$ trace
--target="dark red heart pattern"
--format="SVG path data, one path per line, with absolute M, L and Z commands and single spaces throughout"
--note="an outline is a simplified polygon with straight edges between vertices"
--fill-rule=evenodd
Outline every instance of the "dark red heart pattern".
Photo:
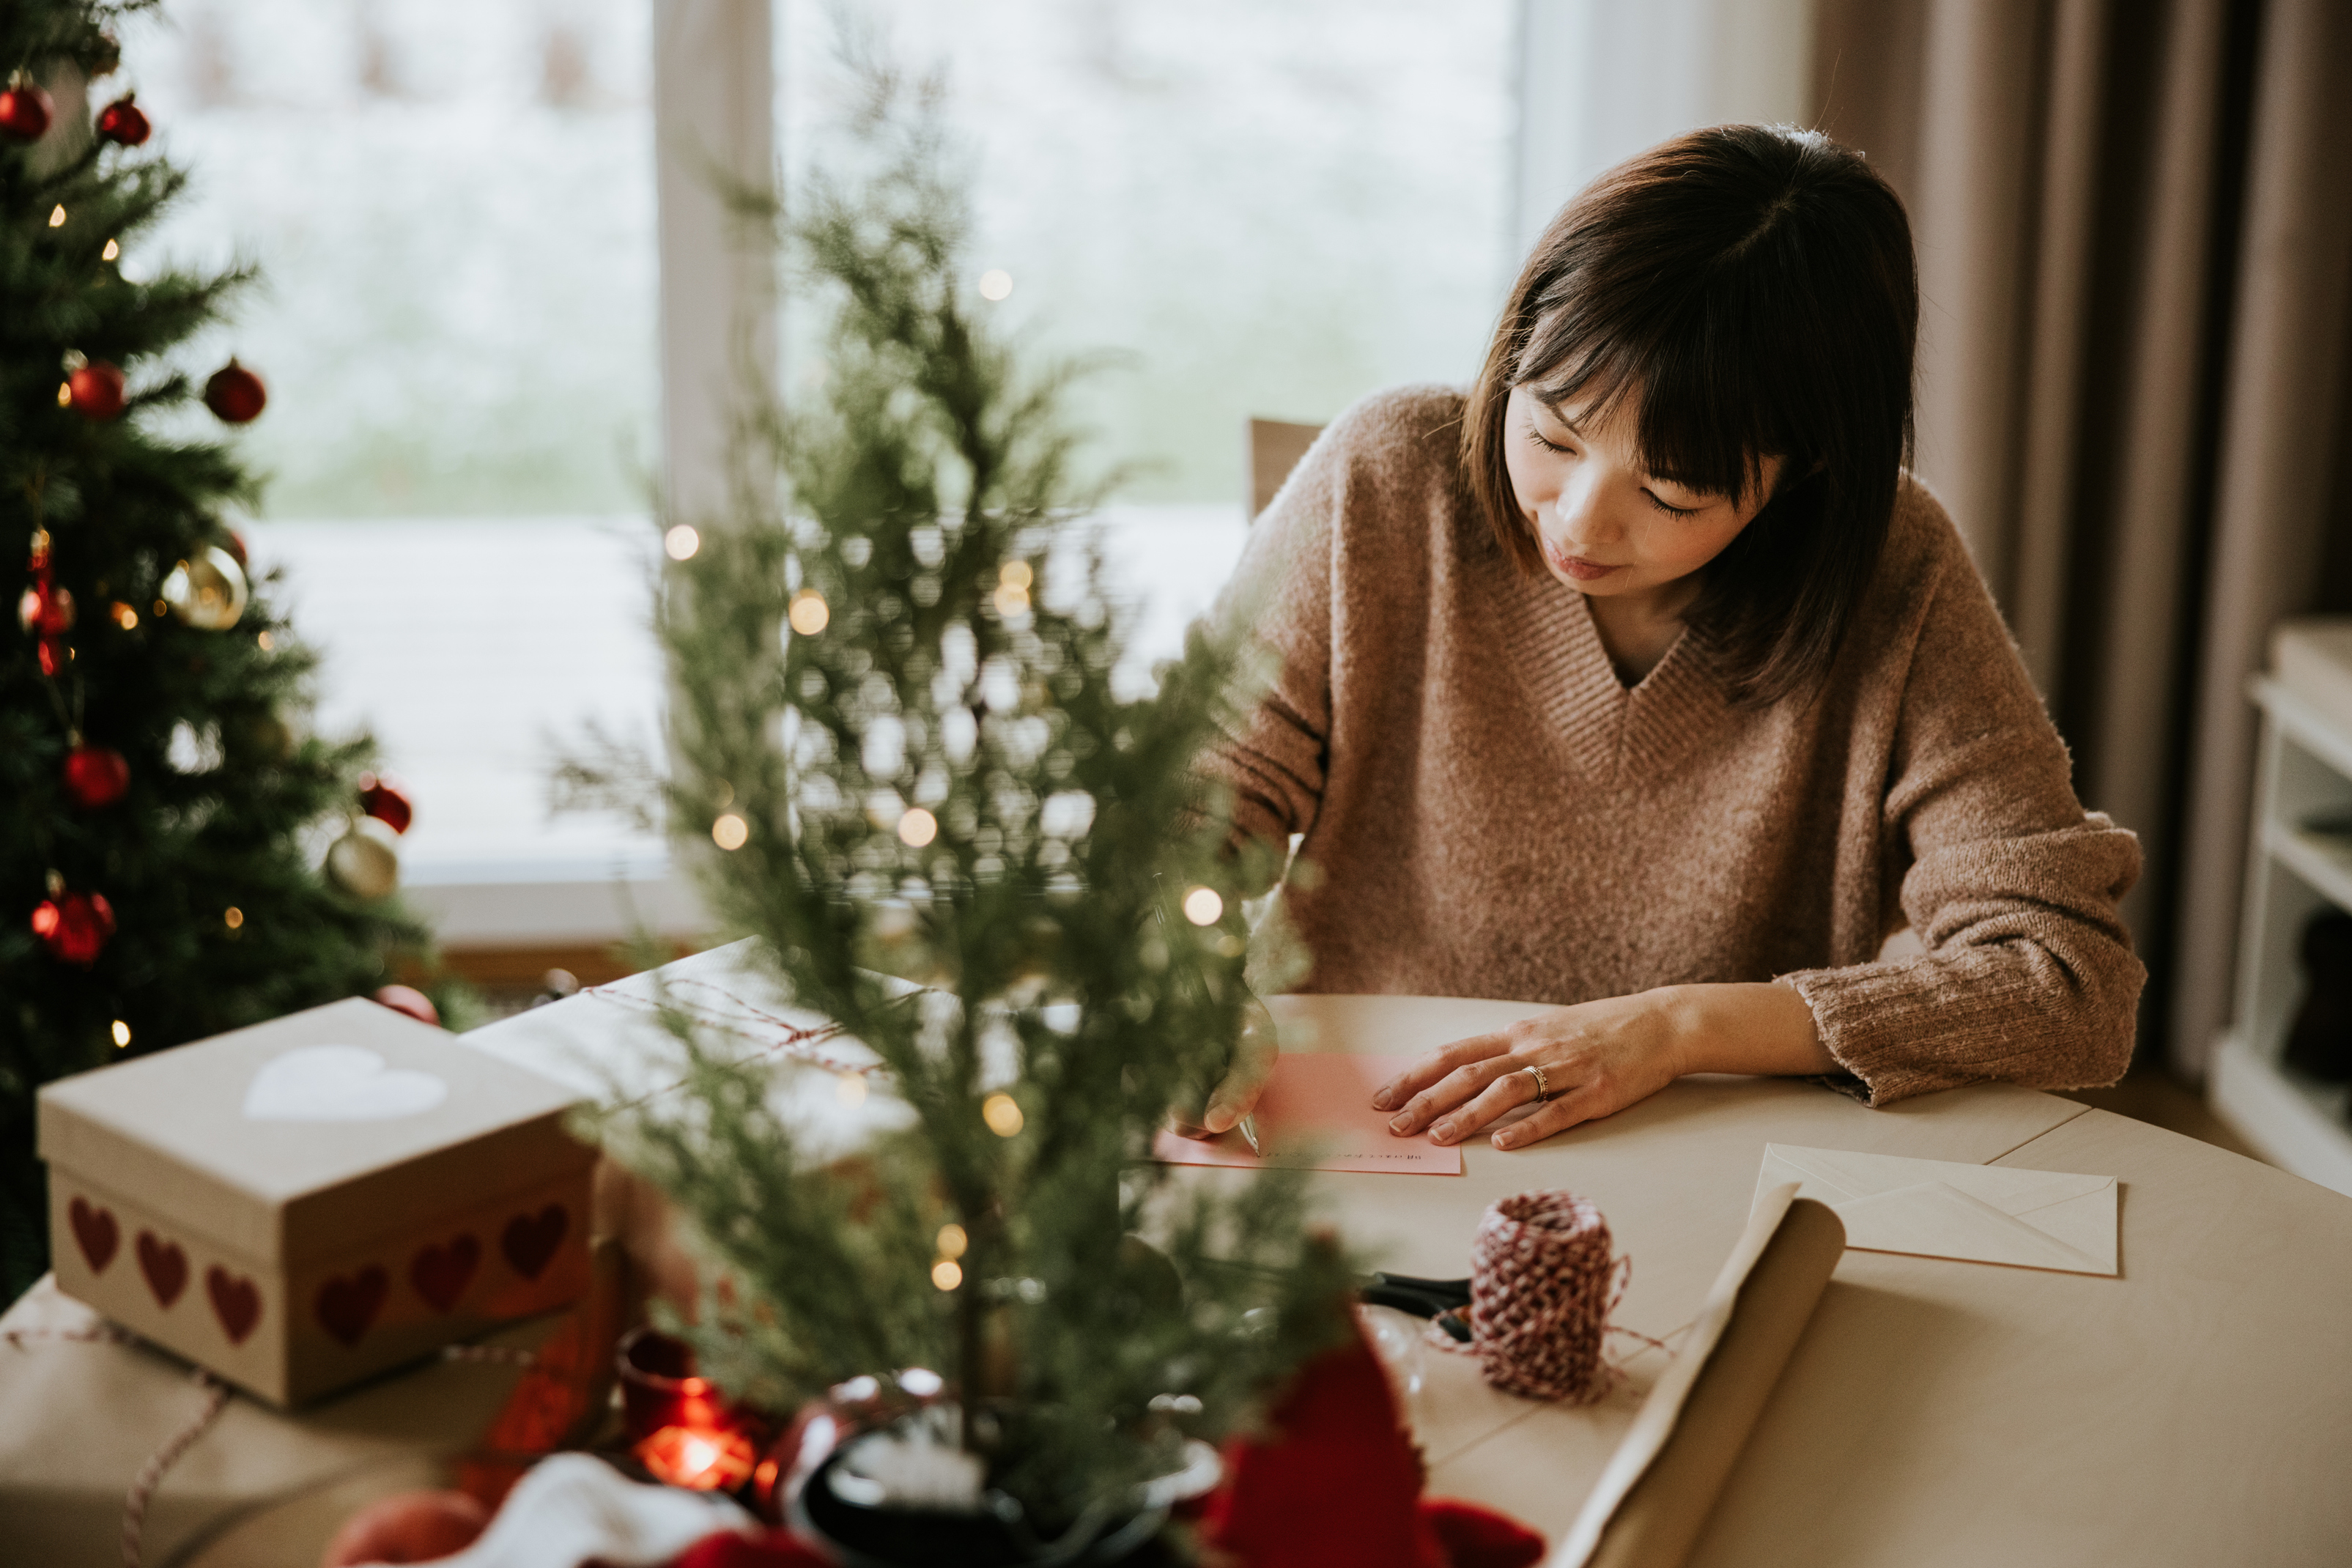
M 415 1255 L 408 1276 L 417 1293 L 439 1312 L 446 1313 L 453 1309 L 475 1274 L 480 1257 L 480 1244 L 471 1233 L 464 1233 L 444 1244 L 425 1246 Z
M 207 1291 L 215 1315 L 231 1343 L 241 1344 L 251 1332 L 260 1318 L 262 1305 L 258 1290 L 250 1279 L 230 1276 L 226 1269 L 215 1264 L 208 1268 L 206 1278 Z
M 536 1279 L 545 1268 L 563 1241 L 568 1229 L 568 1213 L 562 1205 L 550 1205 L 535 1215 L 518 1215 L 508 1223 L 501 1235 L 501 1252 L 516 1271 L 527 1279 Z
M 331 1278 L 321 1286 L 315 1300 L 315 1313 L 320 1324 L 331 1336 L 347 1346 L 355 1346 L 371 1326 L 389 1292 L 389 1276 L 382 1267 L 370 1265 L 353 1276 Z
M 118 1224 L 110 1211 L 89 1203 L 77 1194 L 68 1205 L 69 1221 L 80 1250 L 93 1273 L 102 1273 L 115 1255 L 120 1238 Z
M 174 1304 L 187 1283 L 189 1269 L 184 1251 L 176 1244 L 161 1240 L 151 1231 L 142 1230 L 137 1238 L 136 1251 L 141 1269 L 160 1308 L 168 1309 Z

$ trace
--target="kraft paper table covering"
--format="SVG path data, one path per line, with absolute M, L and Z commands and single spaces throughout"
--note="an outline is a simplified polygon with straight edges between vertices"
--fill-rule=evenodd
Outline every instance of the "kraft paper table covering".
M 1621 1249 L 1634 1254 L 1633 1282 L 1615 1321 L 1657 1336 L 1686 1323 L 1743 1227 L 1756 1164 L 1765 1142 L 1776 1141 L 1987 1161 L 2081 1112 L 2082 1108 L 2008 1086 L 1979 1086 L 1874 1111 L 1811 1085 L 1779 1080 L 1694 1078 L 1618 1116 L 1508 1155 L 1475 1140 L 1464 1148 L 1464 1176 L 1427 1182 L 1334 1173 L 1317 1180 L 1350 1241 L 1374 1248 L 1388 1266 L 1417 1274 L 1462 1274 L 1476 1218 L 1495 1198 L 1534 1187 L 1566 1186 L 1595 1197 L 1609 1217 Z M 1560 1539 L 1664 1360 L 1656 1351 L 1629 1355 L 1627 1384 L 1597 1412 L 1532 1404 L 1486 1388 L 1472 1358 L 1433 1353 L 1415 1414 L 1417 1433 L 1433 1465 L 1432 1491 L 1489 1501 Z M 1297 997 L 1274 999 L 1288 1050 L 1351 1049 L 1413 1053 L 1528 1015 L 1528 1005 L 1433 998 Z M 467 1043 L 593 1090 L 611 1075 L 629 1072 L 660 1032 L 647 1013 L 585 994 L 467 1036 Z M 703 978 L 765 1006 L 738 950 L 720 949 L 668 967 L 668 980 Z M 14 1401 L 0 1395 L 0 1425 L 13 1418 Z M 652 982 L 642 975 L 627 985 L 650 996 Z
M 2352 1489 L 2343 1481 L 2352 1447 L 2352 1199 L 2198 1141 L 2092 1110 L 1994 1162 L 2005 1166 L 2114 1173 L 2122 1186 L 2119 1278 L 1969 1265 L 1849 1249 L 1707 1523 L 1690 1568 L 1756 1568 L 1769 1563 L 1976 1568 L 1985 1564 L 2330 1565 L 2352 1563 Z
M 1666 1338 L 1692 1320 L 1748 1222 L 1758 1163 L 1768 1142 L 1833 1145 L 1984 1163 L 2084 1112 L 2083 1107 L 2010 1085 L 1980 1085 L 1872 1110 L 1842 1095 L 1797 1080 L 1703 1076 L 1685 1079 L 1637 1106 L 1523 1151 L 1499 1152 L 1480 1137 L 1463 1143 L 1464 1173 L 1455 1179 L 1404 1180 L 1380 1174 L 1318 1173 L 1316 1186 L 1349 1244 L 1370 1250 L 1381 1267 L 1433 1278 L 1465 1274 L 1475 1221 L 1494 1200 L 1528 1189 L 1563 1187 L 1594 1198 L 1609 1222 L 1617 1250 L 1633 1256 L 1631 1285 L 1612 1321 L 1653 1337 Z M 1597 1405 L 1575 1408 L 1528 1401 L 1488 1388 L 1471 1358 L 1432 1352 L 1425 1359 L 1425 1384 L 1412 1414 L 1431 1468 L 1430 1491 L 1490 1504 L 1561 1541 L 1665 1361 L 1661 1353 L 1612 1336 L 1626 1381 Z M 1485 1000 L 1367 996 L 1271 998 L 1287 1051 L 1342 1050 L 1414 1054 L 1543 1010 L 1531 1005 Z M 1192 1168 L 1186 1180 L 1230 1180 L 1231 1172 Z
M 1755 1192 L 1759 1205 L 1782 1184 L 1797 1183 L 1801 1194 L 1832 1206 L 1843 1223 L 1849 1247 L 2110 1276 L 2116 1274 L 2117 1186 L 2113 1176 L 2024 1170 L 1775 1144 L 1767 1145 Z
M 0 1562 L 53 1568 L 121 1568 L 121 1518 L 127 1489 L 152 1454 L 201 1408 L 205 1398 L 185 1363 L 146 1345 L 57 1338 L 100 1323 L 97 1314 L 43 1281 L 0 1316 L 0 1332 L 23 1331 L 21 1344 L 0 1342 Z M 317 1490 L 336 1493 L 341 1511 L 312 1521 L 322 1533 L 291 1546 L 291 1560 L 314 1564 L 329 1533 L 360 1503 L 390 1491 L 450 1484 L 448 1462 L 473 1448 L 499 1416 L 523 1375 L 522 1367 L 496 1362 L 433 1360 L 290 1415 L 234 1393 L 217 1418 L 165 1474 L 146 1513 L 143 1560 L 152 1568 L 171 1563 L 245 1512 Z M 555 1312 L 485 1337 L 485 1345 L 529 1351 L 557 1331 L 568 1315 Z

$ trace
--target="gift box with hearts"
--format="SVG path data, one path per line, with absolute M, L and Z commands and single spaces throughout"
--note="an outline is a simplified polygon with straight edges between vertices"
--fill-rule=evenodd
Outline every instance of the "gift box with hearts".
M 52 1249 L 58 1287 L 135 1332 L 278 1405 L 297 1405 L 501 1323 L 572 1302 L 587 1288 L 591 1151 L 563 1131 L 574 1091 L 367 1000 L 352 999 L 59 1081 L 39 1092 L 39 1145 L 49 1168 Z

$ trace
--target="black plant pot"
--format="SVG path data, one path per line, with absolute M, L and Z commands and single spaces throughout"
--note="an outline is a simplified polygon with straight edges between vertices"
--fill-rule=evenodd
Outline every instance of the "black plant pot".
M 1170 1508 L 1157 1503 L 1090 1531 L 1041 1544 L 1017 1524 L 986 1512 L 966 1513 L 861 1505 L 844 1499 L 831 1487 L 831 1476 L 844 1454 L 838 1449 L 815 1468 L 790 1502 L 793 1525 L 833 1551 L 845 1568 L 1150 1568 L 1176 1562 L 1161 1540 Z

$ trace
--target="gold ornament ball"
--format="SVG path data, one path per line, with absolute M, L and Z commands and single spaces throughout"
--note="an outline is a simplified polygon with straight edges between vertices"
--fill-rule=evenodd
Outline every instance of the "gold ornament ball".
M 398 884 L 398 860 L 394 849 L 363 832 L 354 828 L 335 841 L 327 853 L 325 865 L 328 877 L 341 889 L 360 900 L 372 901 L 387 897 Z
M 265 710 L 236 715 L 222 725 L 222 737 L 228 750 L 240 757 L 268 763 L 282 763 L 293 752 L 294 738 L 291 729 L 280 719 Z
M 177 563 L 160 587 L 160 596 L 181 621 L 201 629 L 221 631 L 233 627 L 241 617 L 250 596 L 246 575 L 234 556 L 219 546 L 207 546 Z

